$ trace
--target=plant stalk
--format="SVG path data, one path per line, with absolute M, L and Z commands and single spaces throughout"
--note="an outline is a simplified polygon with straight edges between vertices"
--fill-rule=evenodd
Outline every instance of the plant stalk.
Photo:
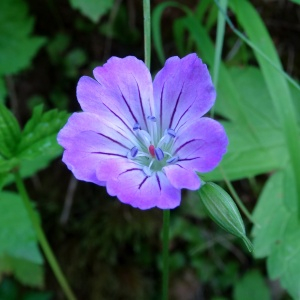
M 49 264 L 66 297 L 69 300 L 77 300 L 73 293 L 66 279 L 63 274 L 57 261 L 52 251 L 41 226 L 36 214 L 34 210 L 31 202 L 22 179 L 18 171 L 14 173 L 16 185 L 23 201 L 26 210 L 30 219 L 40 245 Z
M 162 298 L 163 300 L 167 300 L 168 298 L 168 293 L 169 273 L 169 234 L 170 214 L 170 210 L 164 210 L 163 213 L 163 271 L 162 294 Z
M 149 70 L 150 70 L 151 56 L 151 23 L 150 4 L 150 0 L 143 0 L 143 4 L 144 24 L 144 57 L 145 63 Z

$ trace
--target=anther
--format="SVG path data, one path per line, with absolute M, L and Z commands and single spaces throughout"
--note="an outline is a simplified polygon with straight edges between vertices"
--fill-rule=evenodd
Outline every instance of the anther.
M 167 129 L 167 131 L 168 135 L 174 138 L 175 138 L 176 134 L 176 132 L 172 129 L 171 128 Z
M 136 156 L 138 153 L 138 149 L 135 145 L 130 151 L 131 157 L 134 157 L 132 158 L 136 157 Z
M 164 153 L 161 148 L 155 148 L 155 153 L 156 159 L 160 161 L 161 160 L 164 158 Z
M 148 116 L 147 119 L 153 122 L 156 122 L 156 117 L 152 116 Z
M 172 157 L 165 161 L 169 164 L 176 163 L 179 159 L 179 157 L 177 156 L 173 156 L 175 157 Z
M 133 127 L 133 130 L 136 131 L 136 130 L 141 129 L 141 127 L 139 123 L 135 123 Z

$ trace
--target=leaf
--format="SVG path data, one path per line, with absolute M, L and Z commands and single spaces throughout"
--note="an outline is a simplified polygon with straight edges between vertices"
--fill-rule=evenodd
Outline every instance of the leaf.
M 19 141 L 21 133 L 20 132 L 20 128 L 18 123 L 16 119 L 8 109 L 2 104 L 0 104 L 0 157 L 1 159 L 1 155 L 7 158 L 11 157 L 14 153 L 14 149 L 15 149 Z
M 103 15 L 107 13 L 109 9 L 113 6 L 114 2 L 113 0 L 70 0 L 70 2 L 71 6 L 75 9 L 79 9 L 81 13 L 87 17 L 92 21 L 96 23 L 97 22 L 98 22 Z
M 234 294 L 233 299 L 236 300 L 251 300 L 255 299 L 264 300 L 270 300 L 271 296 L 263 277 L 259 271 L 255 270 L 251 270 L 246 273 L 239 281 L 237 281 L 234 287 Z
M 289 0 L 295 3 L 300 5 L 300 0 Z
M 43 282 L 43 274 L 42 269 L 43 259 L 38 247 L 36 237 L 27 213 L 19 196 L 16 194 L 9 192 L 0 192 L 0 274 L 3 272 L 12 272 L 22 283 L 34 286 L 41 286 Z
M 275 248 L 271 254 L 268 258 L 267 263 L 268 272 L 271 279 L 275 279 L 279 278 L 281 284 L 289 293 L 293 299 L 300 299 L 300 242 L 299 238 L 300 228 L 297 212 L 295 212 L 290 218 L 285 230 L 284 234 L 281 240 L 279 240 L 275 246 Z
M 275 117 L 276 113 L 262 75 L 258 68 L 249 67 L 245 68 L 230 68 L 226 76 L 230 78 L 229 80 L 235 83 L 235 92 L 240 102 L 239 108 L 247 118 L 247 124 L 240 118 L 238 113 L 230 122 L 223 122 L 227 134 L 229 138 L 229 144 L 228 151 L 220 165 L 227 177 L 231 180 L 239 179 L 269 172 L 280 168 L 284 166 L 288 160 L 288 155 L 281 128 L 277 122 Z M 230 112 L 227 97 L 231 97 L 229 92 L 219 97 L 216 107 L 216 113 L 221 114 L 226 116 L 230 116 Z M 213 172 L 203 175 L 204 180 L 221 180 L 223 176 L 220 168 L 216 168 Z M 224 74 L 223 72 L 220 82 L 221 87 Z
M 0 75 L 5 74 L 13 74 L 29 66 L 32 59 L 40 48 L 45 43 L 45 39 L 40 37 L 32 37 L 31 34 L 34 24 L 33 19 L 28 16 L 28 8 L 26 3 L 22 0 L 1 0 L 0 3 Z
M 252 232 L 254 248 L 254 256 L 258 258 L 262 258 L 270 255 L 275 245 L 282 240 L 285 232 L 285 227 L 286 227 L 291 215 L 283 201 L 283 184 L 284 174 L 280 171 L 270 177 L 265 186 L 258 200 L 258 202 L 253 213 L 253 218 L 255 222 L 255 225 Z
M 21 159 L 34 159 L 39 156 L 44 156 L 54 157 L 60 154 L 62 150 L 58 144 L 56 140 L 57 133 L 62 127 L 66 123 L 68 115 L 66 112 L 60 112 L 56 109 L 49 111 L 45 113 L 42 113 L 42 107 L 38 105 L 34 110 L 32 118 L 28 121 L 22 133 L 20 142 L 17 149 L 17 157 Z

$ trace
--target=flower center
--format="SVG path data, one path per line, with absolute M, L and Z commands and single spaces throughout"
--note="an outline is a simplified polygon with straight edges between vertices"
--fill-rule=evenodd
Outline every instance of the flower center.
M 134 124 L 133 129 L 136 135 L 137 139 L 136 143 L 128 153 L 127 157 L 142 166 L 144 172 L 147 176 L 151 176 L 154 172 L 162 170 L 163 167 L 169 164 L 173 164 L 178 161 L 179 157 L 173 155 L 173 148 L 174 140 L 176 136 L 176 132 L 172 128 L 166 129 L 162 137 L 159 129 L 157 128 L 156 119 L 154 116 L 149 116 L 147 119 L 148 131 L 142 129 L 139 123 Z

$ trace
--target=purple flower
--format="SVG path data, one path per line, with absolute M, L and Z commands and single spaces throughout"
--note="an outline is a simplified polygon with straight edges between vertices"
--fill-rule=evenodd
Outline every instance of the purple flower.
M 113 57 L 102 67 L 97 67 L 94 71 L 95 80 L 86 76 L 80 79 L 77 88 L 77 96 L 83 112 L 73 114 L 58 135 L 58 141 L 64 148 L 63 160 L 77 179 L 95 183 L 106 187 L 109 194 L 118 197 L 120 201 L 142 209 L 157 207 L 163 209 L 174 208 L 180 204 L 182 188 L 197 190 L 200 186 L 200 180 L 196 172 L 208 172 L 216 167 L 225 153 L 228 142 L 224 129 L 219 123 L 210 118 L 202 117 L 213 105 L 216 94 L 206 65 L 194 53 L 182 58 L 172 57 L 167 60 L 162 70 L 157 73 L 153 83 L 149 71 L 143 62 L 132 56 L 121 58 Z

